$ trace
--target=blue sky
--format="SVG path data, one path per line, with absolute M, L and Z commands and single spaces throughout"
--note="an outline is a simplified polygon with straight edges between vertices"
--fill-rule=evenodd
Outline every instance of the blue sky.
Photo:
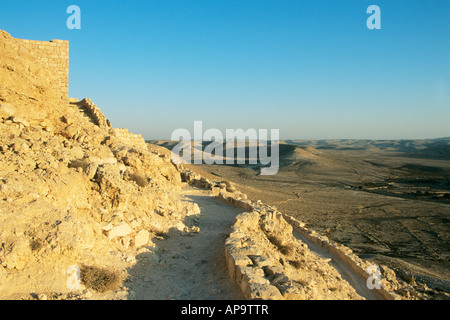
M 18 38 L 39 40 L 62 39 L 70 41 L 70 96 L 80 98 L 89 97 L 100 107 L 115 127 L 124 127 L 149 139 L 167 139 L 176 128 L 186 128 L 192 131 L 194 120 L 203 120 L 203 129 L 249 128 L 280 129 L 280 139 L 311 139 L 344 138 L 391 139 L 432 138 L 450 136 L 450 0 L 373 0 L 305 1 L 271 0 L 136 0 L 32 1 L 0 0 L 0 28 Z M 366 27 L 367 7 L 374 4 L 381 8 L 381 30 L 370 30 Z M 81 10 L 81 30 L 69 30 L 66 26 L 68 5 L 78 5 Z

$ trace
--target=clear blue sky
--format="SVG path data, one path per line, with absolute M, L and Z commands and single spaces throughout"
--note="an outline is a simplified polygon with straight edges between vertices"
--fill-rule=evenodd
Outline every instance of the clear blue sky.
M 249 128 L 280 129 L 280 139 L 363 138 L 375 139 L 426 138 L 450 136 L 450 0 L 357 0 L 315 0 L 299 1 L 277 0 L 134 0 L 34 1 L 0 0 L 0 28 L 18 38 L 39 40 L 62 39 L 70 41 L 70 96 L 79 98 L 90 97 L 105 113 L 115 127 L 125 127 L 150 139 L 168 139 L 175 128 L 186 128 L 193 131 L 193 120 L 202 120 L 204 129 Z M 66 28 L 67 7 L 73 4 L 81 7 L 81 30 L 70 30 Z M 381 30 L 368 30 L 366 8 L 373 3 L 381 8 Z

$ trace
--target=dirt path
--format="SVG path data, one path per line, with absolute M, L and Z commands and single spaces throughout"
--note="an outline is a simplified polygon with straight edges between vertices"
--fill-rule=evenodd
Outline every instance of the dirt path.
M 236 216 L 245 210 L 230 205 L 201 191 L 194 190 L 187 192 L 186 196 L 198 204 L 201 211 L 200 215 L 189 219 L 191 224 L 200 227 L 200 233 L 188 234 L 176 231 L 170 233 L 162 240 L 155 240 L 157 247 L 151 252 L 142 254 L 137 257 L 138 263 L 129 271 L 131 279 L 125 284 L 132 293 L 128 299 L 145 300 L 166 300 L 170 299 L 179 300 L 240 300 L 244 299 L 240 290 L 229 277 L 224 254 L 224 241 Z M 354 287 L 358 294 L 369 300 L 379 300 L 384 298 L 379 294 L 367 288 L 366 281 L 335 254 L 313 243 L 300 233 L 294 229 L 294 236 L 308 245 L 309 249 L 324 258 L 331 259 L 330 263 L 350 285 Z
M 193 223 L 200 228 L 200 232 L 188 235 L 180 232 L 171 232 L 162 240 L 156 240 L 157 247 L 152 252 L 139 255 L 137 264 L 129 271 L 131 278 L 126 284 L 132 293 L 129 299 L 144 300 L 165 300 L 169 299 L 182 300 L 240 300 L 245 299 L 236 285 L 229 277 L 224 252 L 224 242 L 236 215 L 244 210 L 231 206 L 215 198 L 201 192 L 193 191 L 186 195 L 198 204 L 202 214 L 191 219 Z

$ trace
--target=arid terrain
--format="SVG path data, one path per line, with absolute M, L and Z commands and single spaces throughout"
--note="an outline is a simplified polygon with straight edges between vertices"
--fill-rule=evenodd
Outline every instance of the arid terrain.
M 345 141 L 286 141 L 280 147 L 280 172 L 271 176 L 260 176 L 258 166 L 192 165 L 176 163 L 170 150 L 176 142 L 153 141 L 147 144 L 142 136 L 114 126 L 91 100 L 68 97 L 68 42 L 63 40 L 39 41 L 17 39 L 0 29 L 0 299 L 144 299 L 214 300 L 259 299 L 288 300 L 449 299 L 448 253 L 449 183 L 448 139 L 403 142 Z M 374 264 L 378 265 L 379 277 L 369 270 Z
M 351 248 L 357 255 L 366 260 L 389 266 L 397 271 L 397 275 L 424 292 L 435 289 L 432 295 L 436 298 L 448 297 L 450 290 L 450 266 L 449 262 L 450 244 L 450 137 L 441 139 L 380 141 L 370 140 L 292 140 L 280 142 L 280 170 L 276 175 L 270 176 L 259 175 L 259 169 L 252 169 L 250 165 L 195 165 L 196 168 L 208 173 L 213 177 L 230 180 L 251 199 L 259 199 L 304 222 L 311 228 L 335 241 Z M 151 141 L 171 149 L 175 142 L 162 141 Z
M 0 29 L 0 190 L 0 299 L 155 299 L 212 299 L 216 300 L 239 299 L 364 299 L 329 262 L 308 249 L 306 245 L 294 236 L 293 228 L 277 210 L 258 201 L 248 203 L 247 196 L 235 188 L 231 182 L 221 179 L 211 180 L 174 162 L 168 149 L 152 144 L 147 144 L 141 136 L 114 126 L 91 100 L 68 97 L 68 42 L 63 40 L 41 41 L 18 39 Z

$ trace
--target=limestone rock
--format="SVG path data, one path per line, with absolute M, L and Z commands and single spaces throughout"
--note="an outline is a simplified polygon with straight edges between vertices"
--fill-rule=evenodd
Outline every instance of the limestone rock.
M 15 238 L 9 239 L 1 244 L 0 249 L 0 265 L 7 269 L 11 269 L 22 270 L 26 266 L 28 258 L 31 252 L 30 245 L 25 239 Z
M 108 233 L 108 236 L 110 240 L 111 240 L 117 237 L 123 237 L 128 235 L 133 231 L 132 228 L 126 223 L 124 222 L 119 225 L 112 228 L 111 229 Z
M 0 117 L 5 118 L 5 119 L 10 117 L 14 115 L 16 112 L 16 108 L 14 107 L 10 104 L 2 102 L 0 102 Z
M 149 241 L 150 237 L 150 233 L 146 230 L 142 230 L 138 232 L 135 237 L 134 243 L 137 248 L 147 245 Z
M 67 267 L 81 263 L 100 264 L 125 269 L 136 263 L 135 255 L 151 242 L 151 234 L 165 234 L 172 230 L 183 230 L 185 226 L 183 222 L 187 216 L 199 213 L 200 208 L 180 195 L 181 175 L 177 168 L 162 150 L 149 149 L 141 137 L 122 130 L 114 130 L 101 111 L 88 100 L 84 99 L 90 110 L 83 109 L 77 99 L 69 101 L 66 92 L 67 86 L 59 81 L 67 68 L 67 43 L 32 41 L 13 38 L 0 31 L 0 153 L 0 298 L 8 298 L 16 294 L 43 293 L 67 291 Z M 62 59 L 42 57 L 48 48 Z M 154 212 L 163 207 L 166 215 L 160 216 Z M 53 66 L 48 65 L 48 59 L 56 59 Z
M 269 284 L 251 283 L 249 285 L 249 289 L 250 293 L 248 296 L 249 299 L 256 300 L 281 300 L 284 298 L 283 297 L 279 290 L 274 286 Z
M 285 283 L 284 283 L 277 286 L 277 287 L 283 296 L 284 300 L 304 300 L 308 298 L 303 287 L 297 283 L 293 281 Z
M 22 117 L 14 116 L 10 118 L 12 122 L 18 124 L 23 127 L 27 127 L 30 126 L 29 122 L 23 118 Z

